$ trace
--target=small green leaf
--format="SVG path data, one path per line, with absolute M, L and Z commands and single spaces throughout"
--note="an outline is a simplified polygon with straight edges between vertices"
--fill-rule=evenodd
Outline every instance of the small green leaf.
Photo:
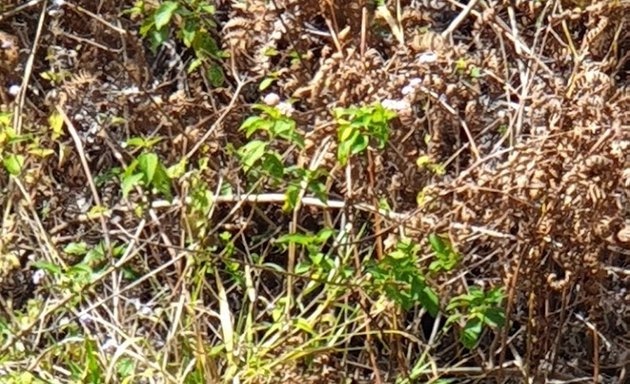
M 8 156 L 3 159 L 3 164 L 5 168 L 11 175 L 16 176 L 20 174 L 24 165 L 25 161 L 25 156 L 12 154 Z
M 215 63 L 211 63 L 208 69 L 207 74 L 210 81 L 211 85 L 215 88 L 221 87 L 224 83 L 224 76 L 223 69 L 219 65 Z
M 505 323 L 505 311 L 501 308 L 489 308 L 484 311 L 484 323 L 491 327 L 502 327 Z
M 327 191 L 326 186 L 323 182 L 317 181 L 313 181 L 308 184 L 308 190 L 314 194 L 321 202 L 326 203 L 328 202 L 328 195 Z
M 470 70 L 470 76 L 475 79 L 480 77 L 481 75 L 481 70 L 479 67 L 473 66 Z
M 281 160 L 279 155 L 274 153 L 268 153 L 263 159 L 262 168 L 267 172 L 273 177 L 278 178 L 276 179 L 281 179 L 284 174 L 284 166 Z
M 301 245 L 305 246 L 311 244 L 313 240 L 313 235 L 309 234 L 299 233 L 295 233 L 291 234 L 285 234 L 278 238 L 274 243 L 277 244 L 285 244 L 292 243 Z
M 482 322 L 476 318 L 472 318 L 467 322 L 461 332 L 460 337 L 460 341 L 465 348 L 471 349 L 475 346 L 481 334 L 482 330 Z
M 258 140 L 254 140 L 249 142 L 237 151 L 242 162 L 245 172 L 249 172 L 256 162 L 261 159 L 264 155 L 266 151 L 267 144 L 265 142 Z
M 213 14 L 216 12 L 216 9 L 214 5 L 209 4 L 205 3 L 207 4 L 202 4 L 199 9 L 205 13 L 212 15 Z
M 133 174 L 128 176 L 124 176 L 122 182 L 122 188 L 123 198 L 127 198 L 128 194 L 135 185 L 136 185 L 143 179 L 144 175 L 140 173 L 136 174 Z
M 140 137 L 135 137 L 128 139 L 125 143 L 127 146 L 137 148 L 150 148 L 152 147 L 163 139 L 162 137 L 155 137 L 147 139 Z
M 444 240 L 439 236 L 435 234 L 430 234 L 429 237 L 429 241 L 434 252 L 442 254 L 446 252 L 446 246 Z
M 357 133 L 355 128 L 349 125 L 344 125 L 339 129 L 338 138 L 340 142 L 344 142 L 349 141 L 351 137 L 356 136 Z
M 365 150 L 368 146 L 369 142 L 366 136 L 362 135 L 359 135 L 352 141 L 351 146 L 351 153 L 352 155 L 360 153 Z
M 184 26 L 181 31 L 182 35 L 182 40 L 185 46 L 189 48 L 191 47 L 196 36 L 197 31 L 199 28 L 197 21 L 193 19 L 187 18 Z
M 88 245 L 84 242 L 72 242 L 70 243 L 64 247 L 64 252 L 70 255 L 80 255 L 78 256 L 84 255 L 89 251 Z
M 168 200 L 172 200 L 171 185 L 171 180 L 167 173 L 167 172 L 163 165 L 160 162 L 157 167 L 152 182 L 151 180 L 151 185 L 161 194 L 167 198 Z
M 438 315 L 439 309 L 439 297 L 432 288 L 427 285 L 425 285 L 423 289 L 418 293 L 418 299 L 420 303 L 427 311 L 430 315 L 434 317 Z
M 150 48 L 153 53 L 156 53 L 158 48 L 168 39 L 169 33 L 169 28 L 163 28 L 161 29 L 151 29 L 149 34 L 150 44 Z
M 179 162 L 172 166 L 168 168 L 167 173 L 168 177 L 172 179 L 177 179 L 185 174 L 186 170 L 186 159 L 184 156 Z
M 28 148 L 28 153 L 35 156 L 43 158 L 51 155 L 54 154 L 54 151 L 50 149 L 44 148 Z
M 89 211 L 87 213 L 87 217 L 90 219 L 97 219 L 101 217 L 105 217 L 108 216 L 109 211 L 106 206 L 96 205 L 92 207 L 91 207 Z
M 63 129 L 62 131 L 63 125 L 64 123 L 63 118 L 59 112 L 55 111 L 51 115 L 48 120 L 50 128 L 51 128 L 52 132 L 52 141 L 57 140 L 63 133 Z
M 159 8 L 155 12 L 154 17 L 155 25 L 156 29 L 160 30 L 161 28 L 169 23 L 172 17 L 179 6 L 178 2 L 171 1 L 167 1 L 162 3 Z
M 140 35 L 144 37 L 148 36 L 149 32 L 154 29 L 155 25 L 154 19 L 150 18 L 146 18 L 142 23 L 139 30 Z
M 306 319 L 301 318 L 293 319 L 293 323 L 296 328 L 301 330 L 314 336 L 318 336 L 314 330 Z
M 10 112 L 0 112 L 0 127 L 8 127 L 11 125 L 12 117 L 12 113 Z
M 347 162 L 350 156 L 354 139 L 354 138 L 349 140 L 339 142 L 338 151 L 337 157 L 341 165 L 346 165 Z M 358 136 L 359 132 L 355 132 L 355 136 Z
M 120 377 L 125 378 L 129 376 L 134 372 L 135 368 L 135 361 L 129 358 L 122 358 L 117 362 L 116 367 L 117 372 Z
M 267 77 L 269 78 L 267 78 L 263 79 L 259 86 L 259 90 L 262 91 L 263 91 L 273 84 L 273 83 L 276 79 Z
M 196 69 L 203 63 L 203 60 L 199 58 L 195 58 L 197 59 L 192 60 L 187 70 L 187 73 L 190 74 Z
M 245 130 L 246 138 L 249 138 L 253 134 L 259 130 L 268 131 L 274 123 L 258 116 L 250 116 L 241 124 L 240 130 Z
M 153 180 L 159 164 L 158 156 L 154 153 L 144 153 L 138 157 L 138 166 L 141 171 L 145 176 L 145 180 L 149 185 Z
M 292 184 L 287 189 L 285 193 L 285 202 L 282 209 L 286 212 L 292 211 L 296 207 L 298 200 L 300 189 L 298 185 Z
M 460 58 L 455 62 L 456 68 L 456 70 L 461 71 L 465 70 L 467 66 L 466 60 L 464 58 Z
M 60 266 L 48 262 L 42 261 L 38 262 L 33 263 L 33 267 L 46 271 L 54 275 L 62 274 L 62 270 Z

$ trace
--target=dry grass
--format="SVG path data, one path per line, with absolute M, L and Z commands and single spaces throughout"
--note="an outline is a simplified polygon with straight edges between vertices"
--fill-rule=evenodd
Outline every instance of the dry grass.
M 133 1 L 67 2 L 38 0 L 0 4 L 0 209 L 0 381 L 4 383 L 159 383 L 271 382 L 522 383 L 623 383 L 630 379 L 630 55 L 630 1 L 521 1 L 387 0 L 383 6 L 367 0 L 215 0 L 216 9 L 200 19 L 221 56 L 205 59 L 195 71 L 186 70 L 200 52 L 185 47 L 185 37 L 173 33 L 153 52 L 137 31 L 161 2 L 147 0 L 144 12 L 129 14 Z M 342 162 L 339 108 L 360 107 L 368 113 L 376 101 L 398 115 L 386 125 L 387 144 L 378 149 L 379 132 L 371 131 L 370 147 Z M 459 341 L 472 313 L 493 307 L 488 295 L 480 305 L 455 306 L 459 296 L 476 292 L 503 289 L 504 326 L 483 327 L 474 346 L 467 348 Z M 258 102 L 282 111 L 293 135 L 255 132 L 251 137 L 238 127 L 251 115 L 272 118 L 251 107 Z M 265 145 L 265 157 L 284 166 L 280 176 L 266 175 L 260 167 L 245 172 L 244 148 L 258 140 Z M 153 184 L 124 186 L 125 179 L 155 160 L 158 175 Z M 451 267 L 435 267 L 440 255 L 457 259 Z M 426 290 L 436 293 L 440 310 L 432 311 Z M 176 1 L 193 10 L 201 1 Z M 437 251 L 436 234 L 443 240 L 447 250 Z M 170 22 L 177 29 L 186 24 L 179 16 Z

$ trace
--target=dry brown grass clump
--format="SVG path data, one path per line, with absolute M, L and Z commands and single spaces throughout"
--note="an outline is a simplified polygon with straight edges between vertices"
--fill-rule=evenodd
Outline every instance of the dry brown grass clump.
M 200 53 L 186 45 L 185 12 L 173 17 L 164 43 L 151 51 L 150 35 L 139 35 L 163 2 L 149 1 L 132 13 L 133 1 L 7 3 L 0 6 L 0 207 L 2 211 L 0 251 L 0 376 L 19 383 L 25 371 L 37 379 L 61 382 L 216 382 L 237 379 L 243 382 L 440 382 L 558 382 L 553 379 L 622 384 L 629 379 L 630 322 L 630 1 L 521 1 L 389 0 L 381 2 L 362 0 L 215 0 L 193 30 L 202 31 L 213 50 L 196 69 L 188 70 Z M 473 286 L 505 289 L 506 327 L 484 330 L 475 346 L 467 349 L 458 341 L 465 321 L 446 327 L 450 299 L 472 291 Z M 395 111 L 384 149 L 372 146 L 343 165 L 337 157 L 340 141 L 335 109 L 376 104 Z M 412 268 L 440 299 L 437 315 L 417 300 L 406 308 L 379 284 L 376 269 L 409 237 L 417 246 L 410 266 L 399 260 L 392 273 Z M 279 108 L 305 143 L 258 132 L 249 137 L 238 127 L 256 111 L 255 102 Z M 123 193 L 124 177 L 143 154 L 151 154 L 169 174 L 169 199 L 158 186 L 136 185 Z M 242 149 L 259 139 L 284 167 L 279 177 L 245 172 Z M 428 239 L 437 233 L 445 237 L 460 257 L 453 270 L 428 273 L 435 256 Z M 300 174 L 314 173 L 329 201 L 318 200 Z M 318 232 L 302 245 L 276 243 L 283 236 Z M 198 12 L 200 1 L 178 0 L 168 4 Z M 299 204 L 287 206 L 285 192 L 298 185 Z M 404 291 L 405 276 L 400 277 L 394 293 Z

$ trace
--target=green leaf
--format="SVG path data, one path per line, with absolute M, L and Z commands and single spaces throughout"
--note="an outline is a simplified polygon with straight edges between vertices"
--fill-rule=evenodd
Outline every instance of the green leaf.
M 25 161 L 24 156 L 12 154 L 8 156 L 3 159 L 3 164 L 5 168 L 11 175 L 16 176 L 20 174 L 24 165 Z
M 64 247 L 64 252 L 71 255 L 85 255 L 88 251 L 89 250 L 88 245 L 84 242 L 72 242 L 70 243 Z
M 154 19 L 150 18 L 146 18 L 142 23 L 139 30 L 140 35 L 144 37 L 148 36 L 149 32 L 154 29 L 155 25 Z
M 207 74 L 210 81 L 211 85 L 215 88 L 221 87 L 224 83 L 224 74 L 222 69 L 219 65 L 215 63 L 211 63 L 208 69 Z
M 33 267 L 46 271 L 54 275 L 62 274 L 62 270 L 60 266 L 48 262 L 42 261 L 38 262 L 33 263 Z
M 279 155 L 275 153 L 268 153 L 263 159 L 262 168 L 267 172 L 273 177 L 279 179 L 283 178 L 284 172 L 284 166 L 281 160 Z
M 103 243 L 99 243 L 97 246 L 88 251 L 84 258 L 82 262 L 91 267 L 93 267 L 105 259 L 105 255 L 106 253 L 105 248 Z
M 460 341 L 464 347 L 470 349 L 474 348 L 477 342 L 482 331 L 482 322 L 476 318 L 471 318 L 466 324 L 462 330 L 460 336 Z
M 168 168 L 167 173 L 168 177 L 172 179 L 177 179 L 185 174 L 186 170 L 186 158 L 184 157 L 178 162 L 174 165 Z
M 125 143 L 127 146 L 137 148 L 150 148 L 152 147 L 163 139 L 162 137 L 155 137 L 147 139 L 140 137 L 135 137 L 128 139 Z
M 156 10 L 154 16 L 155 26 L 159 31 L 163 27 L 169 23 L 172 17 L 179 6 L 178 2 L 171 1 L 167 1 L 162 3 L 160 7 Z
M 308 333 L 313 336 L 317 336 L 316 332 L 314 330 L 306 319 L 301 318 L 293 319 L 293 323 L 296 328 Z
M 245 130 L 246 139 L 248 138 L 254 133 L 260 130 L 268 131 L 272 127 L 273 123 L 259 116 L 249 116 L 241 125 L 240 130 Z
M 446 328 L 448 328 L 453 324 L 459 321 L 463 316 L 459 313 L 456 312 L 456 313 L 451 314 L 447 319 L 444 326 Z
M 239 148 L 237 152 L 243 164 L 244 170 L 245 172 L 249 172 L 256 162 L 261 159 L 264 155 L 266 151 L 267 145 L 265 142 L 258 140 L 254 140 L 249 142 L 245 145 L 243 147 Z
M 423 289 L 418 292 L 418 299 L 420 303 L 427 311 L 430 315 L 434 317 L 438 315 L 439 309 L 439 297 L 432 288 L 427 285 L 425 285 Z
M 263 91 L 273 84 L 273 82 L 277 79 L 273 78 L 268 78 L 270 77 L 263 79 L 259 86 L 259 90 L 262 91 Z
M 203 60 L 199 58 L 195 58 L 190 64 L 187 70 L 187 73 L 190 74 L 196 69 L 203 63 Z
M 135 368 L 135 361 L 129 358 L 122 358 L 117 362 L 116 366 L 117 374 L 123 378 L 130 376 L 134 372 Z
M 357 130 L 353 135 L 354 137 L 339 143 L 337 156 L 339 161 L 341 165 L 346 165 L 351 153 L 354 140 L 359 134 Z
M 360 153 L 365 150 L 368 146 L 369 142 L 366 136 L 362 135 L 358 135 L 351 143 L 351 153 L 352 155 Z
M 287 189 L 285 193 L 285 202 L 282 209 L 286 212 L 291 211 L 296 207 L 298 201 L 299 193 L 300 189 L 298 185 L 292 184 Z
M 445 244 L 442 238 L 439 236 L 435 234 L 430 234 L 429 237 L 429 241 L 433 251 L 437 253 L 443 254 L 445 252 L 446 248 Z
M 321 202 L 326 203 L 328 202 L 328 196 L 326 186 L 323 182 L 317 181 L 313 181 L 308 184 L 308 190 L 314 194 Z
M 169 28 L 163 28 L 161 29 L 151 29 L 149 35 L 150 43 L 150 47 L 151 51 L 155 54 L 160 46 L 168 39 L 169 33 Z
M 300 275 L 305 274 L 311 270 L 312 266 L 311 264 L 303 262 L 301 262 L 297 264 L 294 270 L 296 274 Z
M 221 53 L 218 46 L 216 42 L 210 35 L 207 31 L 199 32 L 197 33 L 193 42 L 193 48 L 197 57 L 201 58 L 213 57 L 218 60 Z
M 123 198 L 127 198 L 128 194 L 135 185 L 136 185 L 143 179 L 144 175 L 140 173 L 136 173 L 138 174 L 133 174 L 128 176 L 124 176 L 122 182 L 122 188 Z
M 495 327 L 497 328 L 502 327 L 505 323 L 505 313 L 503 309 L 494 307 L 493 308 L 489 308 L 484 311 L 484 323 L 491 327 Z
M 296 233 L 291 234 L 285 234 L 278 238 L 274 243 L 277 244 L 285 244 L 292 243 L 301 245 L 305 246 L 311 244 L 314 238 L 312 234 Z
M 28 148 L 28 153 L 35 156 L 43 158 L 51 155 L 54 154 L 54 151 L 50 149 L 44 148 Z
M 54 141 L 58 139 L 63 133 L 63 129 L 62 131 L 63 125 L 64 123 L 63 118 L 60 113 L 55 111 L 51 115 L 48 120 L 50 128 L 51 128 L 52 132 L 52 140 Z
M 157 170 L 159 163 L 158 156 L 154 153 L 144 153 L 138 157 L 138 165 L 140 169 L 145 176 L 145 180 L 149 185 L 153 180 Z
M 0 111 L 0 127 L 8 127 L 11 125 L 12 117 L 12 113 L 10 112 L 4 112 Z
M 340 142 L 344 142 L 349 141 L 351 137 L 356 136 L 357 132 L 355 128 L 349 125 L 344 125 L 339 129 L 338 134 L 338 139 Z
M 455 63 L 456 70 L 461 71 L 465 70 L 467 66 L 466 60 L 463 58 L 459 58 Z
M 164 166 L 160 163 L 157 168 L 152 181 L 151 180 L 151 185 L 161 194 L 167 198 L 168 200 L 172 200 L 171 185 L 171 180 Z
M 184 26 L 181 31 L 182 35 L 182 40 L 185 46 L 189 48 L 191 47 L 193 43 L 196 36 L 197 31 L 199 28 L 197 21 L 188 17 L 185 22 Z

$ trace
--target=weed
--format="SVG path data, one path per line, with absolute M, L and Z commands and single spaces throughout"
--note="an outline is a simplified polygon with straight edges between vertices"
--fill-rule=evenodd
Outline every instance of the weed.
M 478 287 L 471 287 L 468 293 L 452 298 L 445 310 L 450 314 L 447 320 L 446 326 L 456 323 L 463 322 L 460 334 L 460 342 L 467 348 L 473 348 L 476 344 L 485 326 L 496 329 L 502 327 L 505 322 L 505 313 L 501 304 L 505 297 L 504 290 L 500 287 L 491 289 L 487 292 Z
M 368 273 L 373 277 L 368 289 L 374 292 L 382 292 L 405 310 L 409 310 L 417 303 L 427 310 L 432 316 L 436 316 L 439 310 L 439 298 L 437 294 L 428 284 L 424 274 L 418 264 L 420 247 L 408 239 L 403 239 L 396 244 L 396 249 L 388 254 L 381 260 L 375 263 L 371 263 L 368 268 Z
M 389 121 L 396 117 L 396 113 L 390 110 L 385 109 L 379 102 L 370 106 L 343 108 L 337 108 L 333 111 L 338 127 L 338 139 L 339 143 L 337 155 L 339 161 L 341 165 L 345 165 L 350 157 L 363 152 L 368 148 L 371 140 L 376 141 L 376 148 L 383 149 L 389 137 Z
M 155 53 L 159 47 L 166 42 L 173 31 L 177 39 L 194 51 L 195 59 L 189 65 L 188 69 L 189 73 L 201 67 L 214 87 L 220 87 L 224 82 L 224 74 L 219 61 L 227 56 L 220 48 L 213 36 L 216 32 L 217 25 L 213 19 L 215 7 L 211 2 L 203 0 L 187 0 L 165 1 L 155 8 L 151 7 L 143 0 L 138 0 L 127 13 L 134 17 L 139 17 L 143 19 L 139 34 L 149 39 L 151 48 Z

